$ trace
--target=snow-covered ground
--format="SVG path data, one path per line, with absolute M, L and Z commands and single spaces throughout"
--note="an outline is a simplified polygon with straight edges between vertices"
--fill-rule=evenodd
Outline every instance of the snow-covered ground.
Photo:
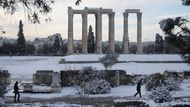
M 92 63 L 72 64 L 58 64 L 58 63 L 61 59 L 65 59 L 67 61 L 98 61 L 99 58 L 103 56 L 103 55 L 90 54 L 88 55 L 73 55 L 62 57 L 53 57 L 33 56 L 19 56 L 7 57 L 9 56 L 4 57 L 0 57 L 0 68 L 8 70 L 11 74 L 12 75 L 12 79 L 18 78 L 28 80 L 28 79 L 32 80 L 32 74 L 36 72 L 36 70 L 52 70 L 56 71 L 72 69 L 81 69 L 86 66 L 90 66 L 95 67 L 99 70 L 104 69 L 104 67 L 99 63 Z M 129 74 L 149 74 L 157 72 L 163 72 L 166 70 L 181 71 L 186 70 L 190 70 L 190 65 L 189 65 L 185 63 L 136 63 L 133 62 L 129 63 L 119 63 L 113 66 L 112 69 L 116 69 L 125 70 Z M 180 56 L 181 55 L 132 55 L 129 54 L 125 55 L 120 55 L 119 60 L 120 61 L 183 61 Z
M 180 55 L 174 54 L 175 55 L 161 54 L 151 54 L 147 55 L 146 53 L 146 55 L 134 54 L 120 54 L 118 60 L 121 61 L 183 61 L 183 60 Z M 98 61 L 99 59 L 100 58 L 104 56 L 104 54 L 88 54 L 84 55 L 85 54 L 81 55 L 70 55 L 63 58 L 67 61 Z
M 82 67 L 89 66 L 95 67 L 98 69 L 104 69 L 104 67 L 99 63 L 93 63 L 71 64 L 61 64 L 57 63 L 62 59 L 64 59 L 67 61 L 98 61 L 99 58 L 103 56 L 104 55 L 69 55 L 71 56 L 59 57 L 54 57 L 32 56 L 29 57 L 27 56 L 5 57 L 0 57 L 0 68 L 8 70 L 11 73 L 13 81 L 16 78 L 21 80 L 23 83 L 30 82 L 32 78 L 32 74 L 36 72 L 36 70 L 52 70 L 57 71 L 71 69 L 81 69 Z M 159 72 L 163 72 L 166 70 L 172 70 L 177 71 L 190 70 L 190 65 L 189 65 L 185 63 L 138 63 L 132 62 L 129 61 L 183 61 L 180 56 L 181 55 L 120 55 L 119 60 L 120 61 L 127 61 L 131 63 L 119 63 L 113 66 L 112 69 L 118 69 L 125 70 L 129 74 L 149 74 Z M 126 85 L 125 86 L 121 86 L 117 87 L 111 89 L 111 93 L 106 94 L 90 95 L 90 97 L 126 97 L 133 98 L 133 96 L 136 91 L 136 86 Z M 54 98 L 71 96 L 75 97 L 78 96 L 76 89 L 73 87 L 63 87 L 61 91 L 61 93 L 43 94 L 31 94 L 21 93 L 21 97 L 39 98 L 44 99 L 48 98 L 49 99 Z M 181 89 L 180 91 L 172 92 L 173 97 L 189 97 L 190 95 L 190 80 L 185 80 L 181 85 Z M 10 89 L 6 95 L 5 94 L 6 97 L 10 96 L 13 97 L 13 84 L 9 87 Z M 145 99 L 147 97 L 149 93 L 145 90 L 145 86 L 143 84 L 142 89 L 142 95 Z M 62 102 L 55 105 L 58 107 L 62 107 L 62 105 L 63 105 L 67 106 L 68 105 Z M 153 103 L 152 100 L 147 100 L 148 105 L 149 104 Z M 34 88 L 43 89 L 44 87 L 40 87 L 34 86 Z M 49 89 L 51 87 L 45 87 Z M 156 103 L 152 104 L 153 105 Z M 16 106 L 15 104 L 14 107 Z

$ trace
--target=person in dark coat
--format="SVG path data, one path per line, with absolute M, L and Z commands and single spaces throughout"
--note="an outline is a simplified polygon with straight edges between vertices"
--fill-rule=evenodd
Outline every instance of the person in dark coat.
M 14 94 L 15 92 L 14 98 L 14 102 L 20 102 L 19 98 L 20 100 L 20 95 L 19 91 L 18 82 L 16 80 L 14 87 Z M 17 99 L 16 100 L 16 98 L 17 98 Z
M 135 93 L 134 98 L 138 93 L 141 98 L 142 96 L 141 95 L 141 91 L 142 79 L 137 83 L 137 89 L 136 87 L 137 92 Z

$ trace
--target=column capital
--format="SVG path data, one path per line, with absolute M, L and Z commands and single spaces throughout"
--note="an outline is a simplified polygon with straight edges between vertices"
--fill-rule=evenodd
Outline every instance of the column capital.
M 112 12 L 107 15 L 110 17 L 114 17 L 115 16 L 115 12 Z
M 142 12 L 138 12 L 137 14 L 137 18 L 141 18 L 142 16 Z
M 68 14 L 69 16 L 73 16 L 74 14 L 73 10 L 68 7 Z
M 128 12 L 124 12 L 123 15 L 124 17 L 128 17 L 129 15 L 129 13 Z
M 81 17 L 86 17 L 88 14 L 87 10 L 86 12 L 85 10 L 81 15 L 83 16 Z
M 98 16 L 102 16 L 102 12 L 101 11 L 97 11 L 96 14 Z
M 68 13 L 73 13 L 73 11 L 72 7 L 68 7 Z

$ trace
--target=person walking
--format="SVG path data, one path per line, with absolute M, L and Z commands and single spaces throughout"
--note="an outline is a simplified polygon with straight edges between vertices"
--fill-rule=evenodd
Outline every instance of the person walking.
M 14 94 L 15 92 L 14 99 L 15 104 L 16 102 L 20 102 L 20 95 L 19 91 L 18 82 L 16 80 L 14 87 Z
M 137 92 L 135 93 L 134 98 L 138 93 L 141 98 L 142 96 L 141 95 L 141 91 L 142 79 L 138 81 L 140 82 L 137 83 L 137 89 L 136 87 Z

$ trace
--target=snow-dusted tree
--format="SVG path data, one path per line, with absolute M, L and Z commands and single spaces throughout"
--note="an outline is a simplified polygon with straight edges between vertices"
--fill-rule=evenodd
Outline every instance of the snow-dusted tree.
M 162 30 L 167 36 L 165 37 L 165 41 L 178 48 L 184 59 L 186 61 L 190 63 L 190 27 L 188 27 L 189 22 L 188 20 L 181 17 L 175 17 L 177 18 L 172 18 L 164 19 L 159 22 L 160 26 L 160 27 Z
M 164 76 L 162 74 L 158 73 L 154 74 L 150 75 L 150 76 L 146 85 L 146 90 L 149 91 L 153 90 L 160 86 L 162 86 L 162 84 L 164 80 Z
M 137 52 L 137 45 L 131 45 L 129 48 L 129 53 L 134 54 Z
M 94 37 L 94 33 L 92 31 L 92 26 L 90 24 L 89 28 L 88 39 L 88 53 L 94 53 L 95 52 L 95 48 Z
M 20 10 L 23 10 L 27 13 L 25 13 L 28 17 L 29 21 L 31 21 L 33 23 L 40 23 L 40 15 L 44 15 L 46 17 L 45 20 L 46 21 L 51 21 L 51 19 L 52 18 L 48 17 L 48 12 L 49 14 L 52 10 L 52 6 L 56 0 L 0 0 L 0 5 L 1 9 L 2 9 L 7 13 L 11 14 L 15 14 L 16 12 Z M 78 4 L 82 1 L 80 0 L 76 0 L 76 5 L 80 5 Z
M 110 83 L 103 79 L 100 79 L 96 78 L 92 80 L 86 83 L 85 82 L 84 90 L 85 88 L 84 92 L 87 94 L 99 94 L 110 93 L 111 89 Z
M 190 5 L 190 0 L 182 0 L 182 4 L 185 5 Z
M 167 77 L 165 80 L 165 85 L 169 91 L 173 91 L 181 89 L 180 88 L 180 84 L 178 80 L 176 78 L 172 77 Z
M 155 52 L 159 54 L 163 53 L 164 47 L 164 41 L 161 35 L 157 33 L 155 39 Z
M 17 43 L 18 52 L 22 55 L 25 54 L 25 39 L 23 31 L 23 24 L 21 19 L 19 22 L 19 30 L 17 36 L 18 36 Z
M 112 68 L 112 66 L 118 62 L 118 59 L 119 55 L 111 52 L 108 52 L 106 55 L 99 59 L 100 63 L 101 62 L 105 68 L 106 71 L 108 68 Z
M 55 36 L 54 39 L 54 53 L 58 53 L 58 52 L 60 49 L 60 41 L 58 36 Z
M 5 104 L 4 100 L 1 98 L 0 99 L 0 107 L 7 107 Z
M 169 77 L 159 73 L 154 74 L 150 75 L 149 79 L 146 85 L 146 90 L 149 91 L 155 90 L 155 89 L 159 87 L 164 86 L 168 89 L 166 90 L 172 91 L 179 90 L 180 88 L 180 84 L 179 82 L 181 81 L 177 81 L 177 79 L 173 77 Z
M 4 84 L 0 83 L 0 98 L 3 97 L 6 92 L 6 86 Z
M 151 93 L 149 96 L 152 100 L 153 98 L 153 101 L 157 103 L 170 102 L 172 101 L 172 96 L 167 88 L 168 87 L 163 86 L 159 86 L 161 87 L 157 87 L 154 91 L 153 89 Z
M 155 53 L 155 44 L 149 44 L 144 46 L 143 47 L 143 53 L 146 54 L 151 54 Z

